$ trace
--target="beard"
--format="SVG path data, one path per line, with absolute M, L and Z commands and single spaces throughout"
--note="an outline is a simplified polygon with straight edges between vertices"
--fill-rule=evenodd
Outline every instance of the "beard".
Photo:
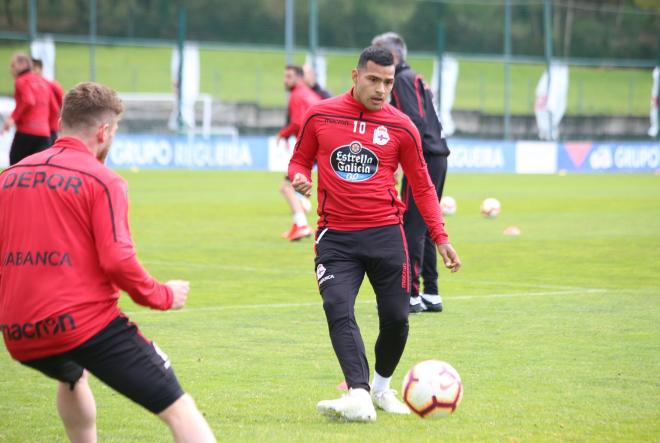
M 108 142 L 97 154 L 97 158 L 101 163 L 105 163 L 105 161 L 109 153 L 110 148 L 112 144 L 112 139 L 108 141 Z

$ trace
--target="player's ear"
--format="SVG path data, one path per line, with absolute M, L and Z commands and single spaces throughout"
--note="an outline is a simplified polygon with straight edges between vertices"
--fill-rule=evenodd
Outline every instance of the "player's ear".
M 107 122 L 98 126 L 95 135 L 98 143 L 104 143 L 109 135 L 109 125 Z
M 353 85 L 356 85 L 357 83 L 358 73 L 358 69 L 353 69 L 352 72 L 352 77 Z

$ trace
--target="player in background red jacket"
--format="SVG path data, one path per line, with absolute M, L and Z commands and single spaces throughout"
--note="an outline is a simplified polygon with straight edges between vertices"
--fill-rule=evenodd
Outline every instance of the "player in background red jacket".
M 51 144 L 50 129 L 50 116 L 58 112 L 57 104 L 46 81 L 32 72 L 32 66 L 31 59 L 23 53 L 16 53 L 11 60 L 11 72 L 15 79 L 15 108 L 10 117 L 5 121 L 0 134 L 16 125 L 16 132 L 10 150 L 10 165 L 15 164 L 26 157 L 47 148 Z
M 183 392 L 166 355 L 152 342 L 145 338 L 118 308 L 119 289 L 126 291 L 136 303 L 161 310 L 182 308 L 188 296 L 189 282 L 176 280 L 162 284 L 149 275 L 138 262 L 129 229 L 127 186 L 123 178 L 103 165 L 117 129 L 123 106 L 115 91 L 95 83 L 81 83 L 66 94 L 61 116 L 62 135 L 52 147 L 29 157 L 0 173 L 0 327 L 6 347 L 14 359 L 58 381 L 57 406 L 70 441 L 96 441 L 95 401 L 87 381 L 87 370 L 112 388 L 156 414 L 168 424 L 176 441 L 215 442 L 211 431 L 191 397 Z
M 50 80 L 43 77 L 43 63 L 40 59 L 32 58 L 33 72 L 44 79 L 48 84 L 54 96 L 57 105 L 56 112 L 50 113 L 49 123 L 51 134 L 51 142 L 54 143 L 57 138 L 59 130 L 59 125 L 60 111 L 62 106 L 64 93 L 63 89 L 57 80 Z
M 297 137 L 302 124 L 305 113 L 311 105 L 320 101 L 321 97 L 306 85 L 304 78 L 303 68 L 296 65 L 286 65 L 284 75 L 284 87 L 290 93 L 289 98 L 287 116 L 287 125 L 280 129 L 277 135 L 277 145 L 283 144 L 288 151 L 288 137 Z M 280 191 L 290 207 L 293 219 L 292 227 L 281 235 L 291 241 L 296 241 L 302 238 L 312 236 L 305 213 L 312 206 L 307 198 L 296 193 L 291 186 L 289 178 L 285 176 Z
M 310 196 L 312 186 L 311 169 L 316 160 L 318 167 L 318 228 L 315 246 L 316 275 L 333 346 L 350 392 L 338 400 L 326 400 L 318 403 L 317 410 L 326 416 L 353 421 L 372 421 L 376 419 L 375 406 L 389 413 L 406 414 L 410 412 L 390 388 L 390 381 L 405 347 L 408 333 L 409 294 L 410 288 L 409 263 L 402 223 L 405 206 L 398 198 L 395 186 L 394 173 L 400 163 L 408 178 L 413 194 L 446 267 L 455 273 L 462 266 L 458 255 L 449 242 L 435 190 L 427 171 L 418 130 L 407 116 L 386 102 L 394 84 L 395 66 L 391 52 L 385 48 L 369 47 L 361 53 L 357 68 L 352 71 L 353 88 L 350 92 L 313 105 L 307 113 L 289 167 L 289 176 L 296 191 Z M 375 370 L 372 383 L 369 383 L 369 368 L 363 341 L 354 315 L 354 303 L 366 273 L 375 292 L 379 317 L 379 333 L 375 347 Z

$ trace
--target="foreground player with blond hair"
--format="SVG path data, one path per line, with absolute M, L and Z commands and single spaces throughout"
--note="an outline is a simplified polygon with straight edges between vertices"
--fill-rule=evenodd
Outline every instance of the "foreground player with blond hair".
M 88 371 L 112 388 L 159 416 L 169 427 L 176 442 L 214 442 L 215 438 L 191 397 L 182 390 L 166 355 L 140 332 L 118 308 L 119 289 L 126 291 L 136 303 L 160 310 L 179 309 L 184 306 L 190 289 L 187 281 L 174 280 L 162 284 L 149 275 L 138 262 L 128 226 L 127 184 L 121 177 L 103 165 L 112 143 L 123 109 L 121 101 L 113 90 L 95 83 L 80 83 L 65 95 L 61 117 L 61 136 L 51 148 L 28 157 L 0 173 L 0 326 L 7 349 L 14 359 L 58 381 L 57 408 L 71 442 L 96 442 L 96 406 L 88 381 Z

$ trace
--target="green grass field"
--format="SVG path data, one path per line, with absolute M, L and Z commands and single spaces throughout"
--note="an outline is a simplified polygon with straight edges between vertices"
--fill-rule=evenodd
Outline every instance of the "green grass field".
M 291 222 L 277 189 L 282 174 L 261 172 L 126 171 L 130 185 L 132 230 L 142 262 L 160 279 L 183 278 L 193 282 L 189 303 L 183 311 L 162 313 L 137 307 L 124 295 L 121 305 L 144 331 L 167 352 L 185 389 L 194 396 L 221 441 L 245 442 L 618 441 L 658 441 L 660 431 L 660 175 L 450 175 L 445 192 L 458 200 L 458 213 L 447 220 L 448 231 L 465 265 L 457 275 L 440 274 L 446 312 L 411 316 L 409 343 L 394 378 L 397 390 L 405 371 L 417 361 L 432 358 L 446 360 L 456 367 L 464 380 L 465 396 L 455 415 L 438 421 L 380 414 L 375 424 L 334 423 L 316 414 L 316 402 L 340 395 L 335 387 L 343 378 L 331 347 L 314 273 L 312 240 L 289 244 L 278 236 Z M 0 352 L 0 442 L 49 442 L 66 441 L 54 404 L 54 382 L 13 362 L 5 351 Z M 106 442 L 169 441 L 169 433 L 158 419 L 92 379 L 97 402 L 99 440 Z M 355 305 L 372 366 L 377 320 L 373 293 L 366 282 Z M 479 202 L 490 195 L 500 199 L 504 212 L 495 220 L 484 219 L 478 212 Z M 513 224 L 523 230 L 520 237 L 503 237 L 502 230 Z
M 200 51 L 201 67 L 201 91 L 225 101 L 255 102 L 265 106 L 283 107 L 287 99 L 282 86 L 284 53 L 280 51 L 259 51 L 224 49 L 204 49 Z M 610 69 L 571 67 L 567 114 L 648 115 L 652 82 L 650 70 L 636 69 Z M 96 51 L 96 79 L 122 92 L 171 92 L 170 68 L 171 48 L 99 46 Z M 504 105 L 504 70 L 502 63 L 460 60 L 460 71 L 456 94 L 455 109 L 483 111 L 489 113 L 502 113 Z M 511 66 L 511 111 L 516 114 L 533 114 L 534 91 L 545 66 L 536 64 L 517 64 Z M 82 45 L 58 44 L 55 74 L 64 87 L 68 88 L 89 78 L 89 49 Z M 328 89 L 336 95 L 350 88 L 350 72 L 357 60 L 357 53 L 348 55 L 328 54 Z M 5 63 L 7 68 L 0 68 L 0 93 L 7 95 L 13 93 L 13 83 L 8 69 L 11 54 L 19 50 L 26 50 L 27 46 L 2 42 L 0 46 L 0 67 Z M 423 57 L 411 57 L 410 64 L 430 82 L 432 71 L 432 59 Z M 304 54 L 298 53 L 295 59 L 297 63 L 304 63 Z

